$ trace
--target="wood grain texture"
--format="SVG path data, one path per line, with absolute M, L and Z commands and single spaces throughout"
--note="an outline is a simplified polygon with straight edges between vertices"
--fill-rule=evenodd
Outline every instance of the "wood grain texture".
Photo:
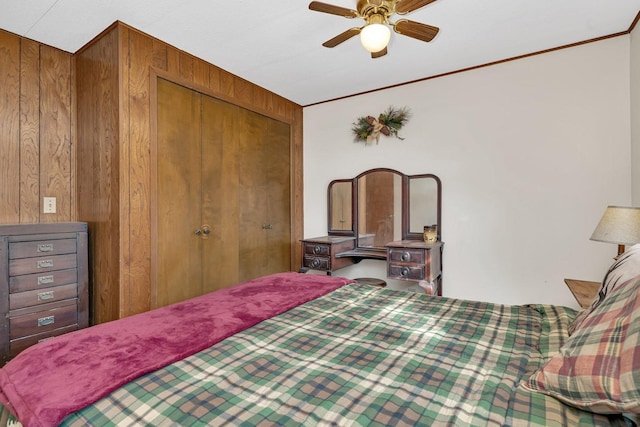
M 40 113 L 40 87 L 39 83 L 40 61 L 40 47 L 38 43 L 23 38 L 21 42 L 20 99 L 20 223 L 38 223 L 40 218 L 40 149 L 40 129 L 39 125 Z
M 150 180 L 150 91 L 150 78 L 149 67 L 153 59 L 152 51 L 153 39 L 137 31 L 129 31 L 129 76 L 128 83 L 129 97 L 122 102 L 129 103 L 130 107 L 128 120 L 129 148 L 129 252 L 127 257 L 129 268 L 128 287 L 123 289 L 121 315 L 128 315 L 148 311 L 150 306 Z
M 302 163 L 302 107 L 246 82 L 236 97 L 235 84 L 236 77 L 231 74 L 121 23 L 116 23 L 111 29 L 117 33 L 117 66 L 118 70 L 117 109 L 118 113 L 116 147 L 111 149 L 114 156 L 108 168 L 96 175 L 87 168 L 80 166 L 82 159 L 78 156 L 78 189 L 82 188 L 84 180 L 101 182 L 108 181 L 113 185 L 110 203 L 95 204 L 86 208 L 94 211 L 105 210 L 116 216 L 109 220 L 111 232 L 117 236 L 106 241 L 101 258 L 109 256 L 117 260 L 118 278 L 111 271 L 99 278 L 109 290 L 103 293 L 104 313 L 96 312 L 96 321 L 101 322 L 113 316 L 113 297 L 118 299 L 117 316 L 122 317 L 148 310 L 151 306 L 151 284 L 153 273 L 150 265 L 152 240 L 156 237 L 151 235 L 151 221 L 153 205 L 151 190 L 151 142 L 154 137 L 150 133 L 153 123 L 152 115 L 156 113 L 152 100 L 156 82 L 151 80 L 152 68 L 154 75 L 198 90 L 214 98 L 249 109 L 288 124 L 291 130 L 291 153 L 299 158 L 291 159 L 291 185 L 299 194 L 290 194 L 291 212 L 302 213 L 302 177 L 295 168 Z M 222 155 L 223 170 L 222 181 L 238 175 L 238 166 L 231 154 L 223 150 Z M 302 236 L 302 218 L 291 218 L 290 245 L 299 245 L 298 241 Z M 88 50 L 103 37 L 108 37 L 110 31 L 106 31 L 89 45 L 78 52 L 77 57 L 88 54 Z M 112 127 L 113 117 L 97 118 L 95 126 Z M 99 96 L 91 92 L 82 93 L 78 85 L 78 110 L 82 109 L 83 96 Z M 219 196 L 230 203 L 235 194 L 222 190 Z M 93 267 L 103 262 L 106 272 L 110 267 L 101 259 L 92 258 Z M 86 127 L 78 114 L 78 129 Z M 291 269 L 298 269 L 299 261 L 291 261 Z M 78 67 L 77 81 L 83 79 L 81 68 Z M 225 234 L 224 239 L 238 239 L 233 234 Z M 238 126 L 228 125 L 237 132 Z M 292 252 L 299 260 L 299 256 L 292 248 Z M 84 144 L 79 136 L 78 145 Z M 102 52 L 108 56 L 112 53 Z
M 78 216 L 88 223 L 91 238 L 89 242 L 90 252 L 92 256 L 91 281 L 92 285 L 91 300 L 92 323 L 101 323 L 119 318 L 119 277 L 120 273 L 119 254 L 119 233 L 114 231 L 120 228 L 119 201 L 119 176 L 118 172 L 119 158 L 119 105 L 118 78 L 119 72 L 118 39 L 118 31 L 114 29 L 106 33 L 76 56 L 78 129 L 77 134 L 77 175 L 81 177 L 77 182 L 77 194 Z
M 151 288 L 152 307 L 158 307 L 185 300 L 202 294 L 203 286 L 202 270 L 203 266 L 202 247 L 209 242 L 194 232 L 202 229 L 202 197 L 203 181 L 202 166 L 201 95 L 196 92 L 160 79 L 158 83 L 157 142 L 157 205 L 155 206 L 157 218 L 157 237 L 154 241 L 157 246 L 157 278 Z
M 0 213 L 0 223 L 14 223 L 19 222 L 20 216 L 20 131 L 20 121 L 19 116 L 20 108 L 20 38 L 0 30 L 0 109 L 1 113 L 0 118 L 0 195 L 2 195 L 2 206 Z
M 40 193 L 42 197 L 56 197 L 57 208 L 55 213 L 42 214 L 39 222 L 55 222 L 70 221 L 71 217 L 71 127 L 71 55 L 44 45 L 40 49 L 40 155 Z

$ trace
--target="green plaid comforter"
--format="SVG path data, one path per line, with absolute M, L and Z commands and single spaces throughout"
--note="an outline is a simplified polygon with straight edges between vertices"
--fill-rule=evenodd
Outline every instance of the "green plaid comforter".
M 547 306 L 510 306 L 433 297 L 420 294 L 352 284 L 261 323 L 186 359 L 139 378 L 85 409 L 66 418 L 63 425 L 74 426 L 196 426 L 200 425 L 265 426 L 346 426 L 453 425 L 457 426 L 518 425 L 608 425 L 621 421 L 574 410 L 546 396 L 532 394 L 518 387 L 519 382 L 539 366 L 548 354 L 556 351 L 566 335 L 566 326 L 575 314 L 573 310 Z

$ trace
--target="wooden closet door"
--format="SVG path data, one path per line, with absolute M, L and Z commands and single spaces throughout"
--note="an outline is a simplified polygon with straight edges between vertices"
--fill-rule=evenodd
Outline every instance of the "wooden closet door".
M 203 222 L 211 227 L 211 233 L 203 243 L 203 293 L 209 292 L 239 283 L 239 270 L 238 241 L 239 237 L 237 183 L 238 175 L 237 136 L 243 129 L 239 124 L 239 107 L 203 94 L 201 123 L 202 133 L 202 169 L 203 173 L 202 210 Z
M 239 245 L 240 280 L 244 281 L 268 274 L 290 270 L 290 170 L 289 166 L 290 150 L 289 126 L 248 110 L 241 109 L 240 113 L 242 126 L 244 130 L 240 136 L 238 151 L 239 160 L 238 191 L 240 228 Z
M 282 272 L 291 270 L 291 197 L 290 158 L 290 126 L 285 123 L 270 119 L 267 134 L 266 144 L 263 153 L 266 170 L 267 194 L 267 221 L 274 227 L 266 232 L 268 253 L 266 267 L 266 272 Z
M 157 277 L 156 290 L 152 295 L 152 307 L 159 307 L 202 294 L 202 248 L 204 240 L 194 232 L 202 226 L 202 175 L 201 94 L 178 85 L 158 79 L 157 169 L 157 220 Z

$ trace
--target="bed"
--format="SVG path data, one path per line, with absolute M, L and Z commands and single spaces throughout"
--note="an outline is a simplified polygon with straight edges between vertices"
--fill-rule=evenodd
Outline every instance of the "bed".
M 74 332 L 30 347 L 0 369 L 0 401 L 3 405 L 3 425 L 46 426 L 124 426 L 267 425 L 342 426 L 397 425 L 516 426 L 632 426 L 639 407 L 640 361 L 639 343 L 640 277 L 629 273 L 640 264 L 618 262 L 612 268 L 594 305 L 580 313 L 566 307 L 546 305 L 512 306 L 447 298 L 369 286 L 338 277 L 290 273 L 267 276 L 174 305 Z M 640 260 L 640 244 L 635 253 Z

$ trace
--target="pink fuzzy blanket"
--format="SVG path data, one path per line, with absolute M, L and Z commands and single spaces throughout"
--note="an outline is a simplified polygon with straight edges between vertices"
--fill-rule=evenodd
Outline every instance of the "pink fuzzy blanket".
M 69 414 L 85 407 L 135 378 L 196 353 L 234 334 L 271 317 L 339 288 L 353 280 L 328 276 L 282 273 L 260 278 L 199 297 L 144 313 L 95 326 L 49 340 L 27 349 L 0 369 L 0 400 L 25 426 L 55 426 Z

